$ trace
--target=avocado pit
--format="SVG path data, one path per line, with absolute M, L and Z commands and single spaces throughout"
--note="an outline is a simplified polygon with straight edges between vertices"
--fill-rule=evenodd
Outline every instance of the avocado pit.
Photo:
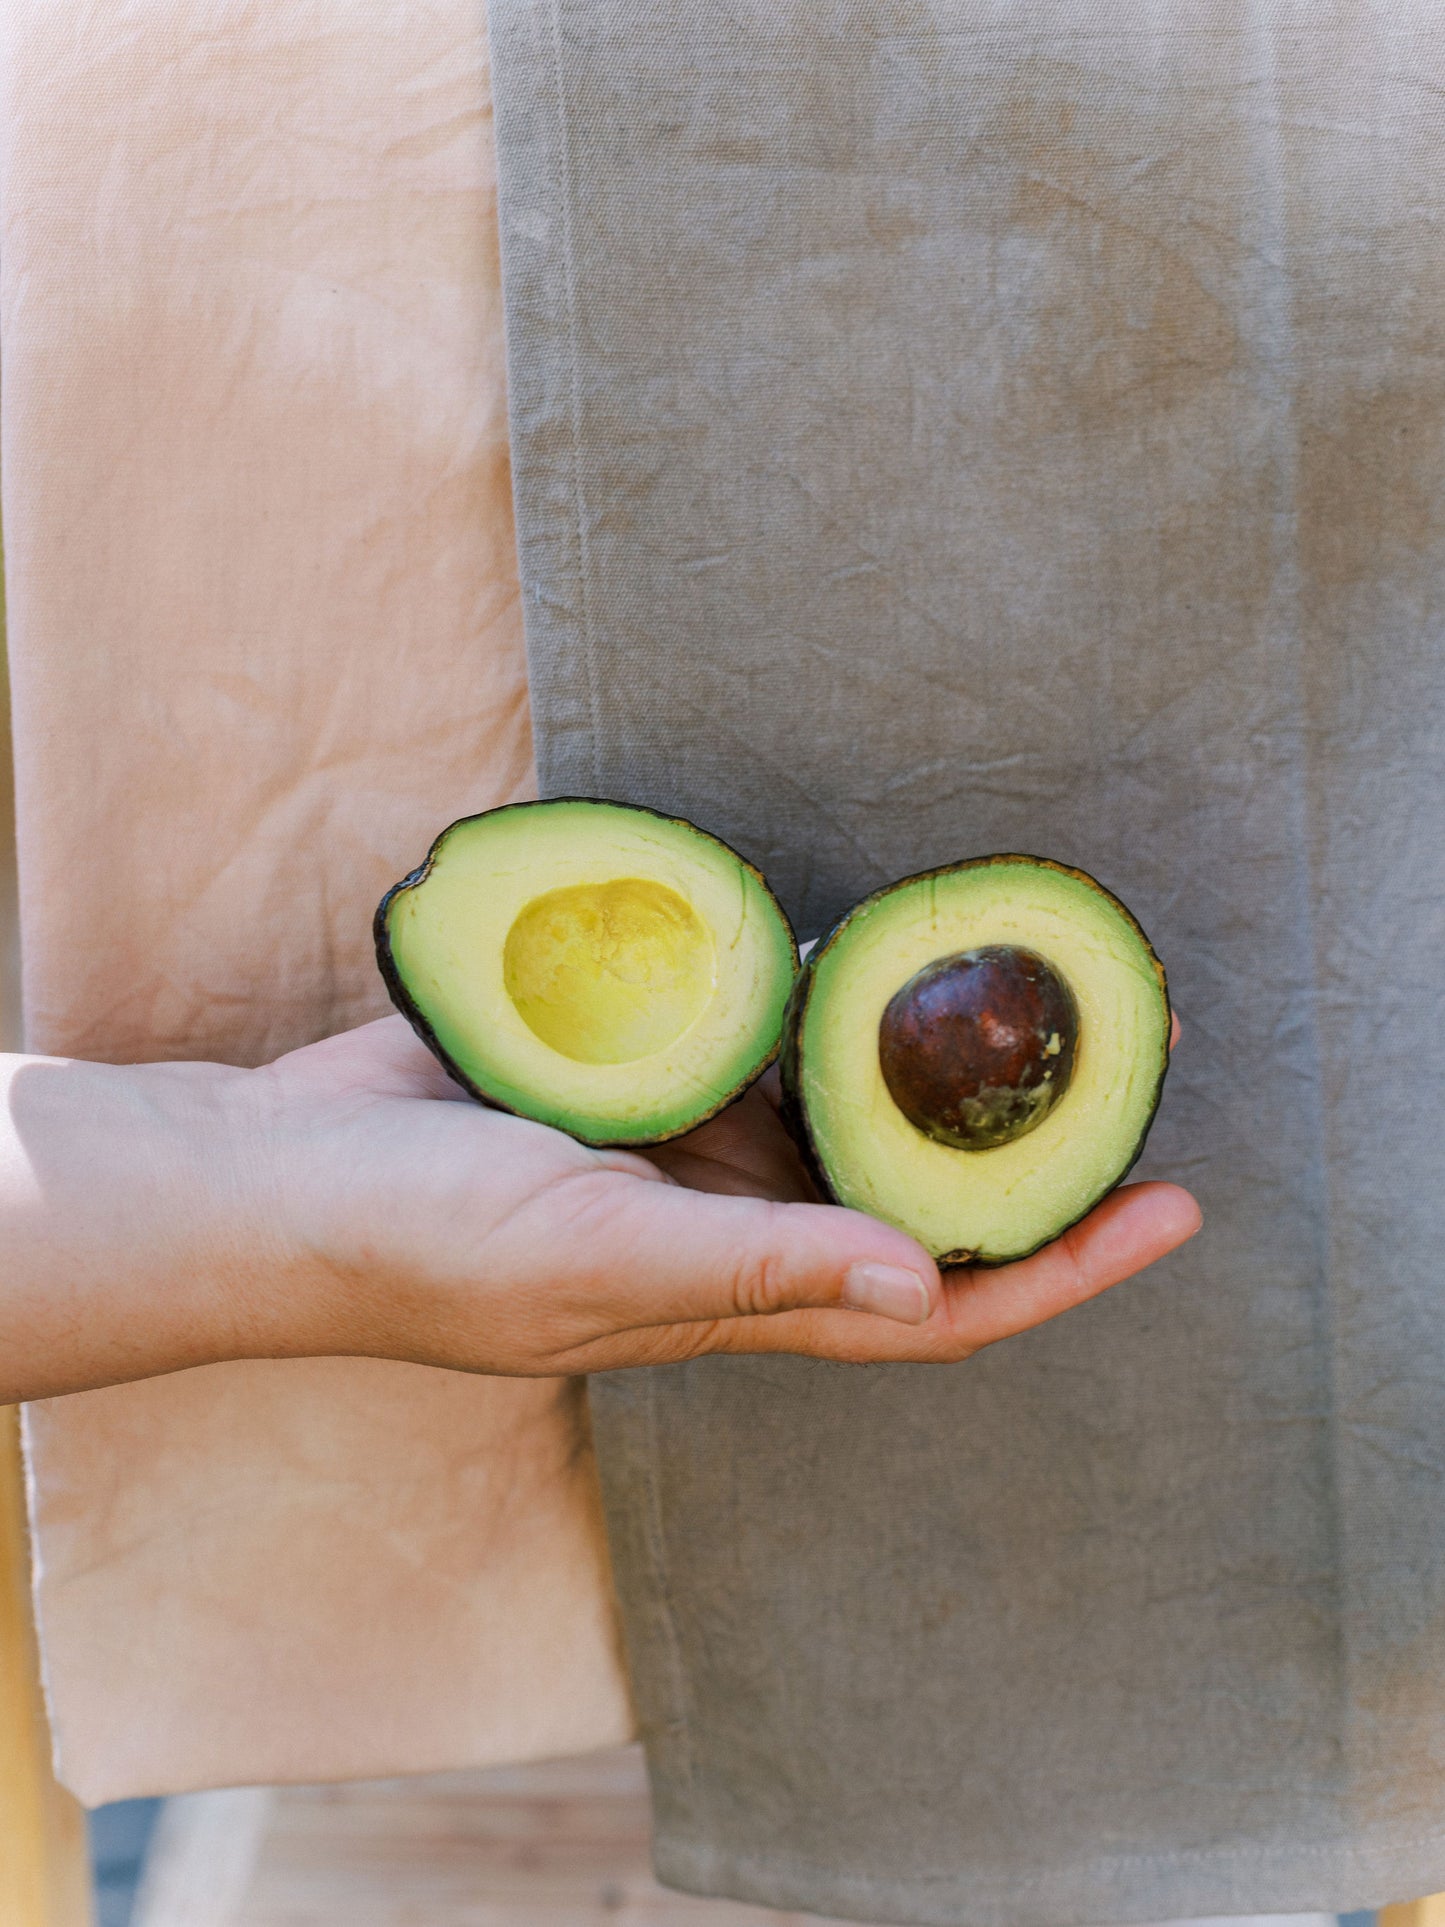
M 902 1114 L 925 1136 L 956 1149 L 979 1151 L 1010 1143 L 1035 1129 L 1064 1095 L 1072 1076 L 1078 1040 L 1079 1012 L 1069 985 L 1048 961 L 1031 950 L 1011 945 L 988 945 L 936 959 L 919 971 L 891 997 L 879 1025 L 879 1063 L 887 1089 Z

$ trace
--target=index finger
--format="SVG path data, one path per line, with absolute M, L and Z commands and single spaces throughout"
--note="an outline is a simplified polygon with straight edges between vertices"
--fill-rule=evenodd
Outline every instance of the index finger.
M 1028 1259 L 992 1271 L 976 1270 L 944 1275 L 944 1301 L 935 1316 L 946 1323 L 950 1338 L 969 1352 L 1037 1326 L 1129 1278 L 1192 1237 L 1203 1223 L 1200 1208 L 1189 1192 L 1171 1183 L 1149 1182 L 1117 1190 L 1083 1220 Z

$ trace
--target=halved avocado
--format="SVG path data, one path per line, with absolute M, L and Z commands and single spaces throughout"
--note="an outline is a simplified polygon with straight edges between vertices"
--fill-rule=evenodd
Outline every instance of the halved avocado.
M 611 802 L 570 798 L 504 807 L 456 822 L 438 836 L 423 864 L 386 894 L 374 918 L 378 961 L 394 1002 L 456 1081 L 488 1104 L 558 1127 L 590 1145 L 658 1143 L 692 1129 L 740 1094 L 773 1061 L 798 954 L 791 928 L 761 874 L 725 844 L 681 819 Z
M 797 980 L 785 1023 L 782 1066 L 786 1118 L 824 1194 L 900 1227 L 946 1264 L 1000 1265 L 1027 1256 L 1077 1222 L 1122 1180 L 1138 1158 L 1156 1110 L 1168 1062 L 1171 1016 L 1164 970 L 1131 913 L 1088 874 L 1027 855 L 1000 855 L 944 867 L 883 888 L 850 910 L 813 951 Z

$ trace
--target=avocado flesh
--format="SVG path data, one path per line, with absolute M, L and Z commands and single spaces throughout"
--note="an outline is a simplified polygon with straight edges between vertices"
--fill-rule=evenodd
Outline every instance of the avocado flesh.
M 438 838 L 424 864 L 385 897 L 376 918 L 378 959 L 395 1001 L 455 1078 L 476 1096 L 597 1145 L 655 1143 L 687 1131 L 726 1105 L 772 1061 L 797 960 L 791 929 L 761 876 L 727 846 L 688 823 L 624 805 L 586 799 L 563 799 L 496 810 L 455 823 Z
M 908 1231 L 944 1262 L 998 1265 L 1027 1255 L 1075 1223 L 1118 1183 L 1136 1161 L 1155 1110 L 1168 1058 L 1170 1014 L 1164 973 L 1130 913 L 1091 878 L 1040 858 L 990 857 L 902 881 L 855 906 L 811 955 L 794 991 L 785 1037 L 783 1071 L 789 1118 L 829 1195 Z M 887 1089 L 879 1059 L 880 1022 L 899 989 L 938 960 L 995 946 L 1017 948 L 1043 958 L 1068 988 L 1078 1012 L 1074 1059 L 1067 1089 L 1025 1135 L 983 1150 L 960 1149 L 929 1137 L 905 1116 Z

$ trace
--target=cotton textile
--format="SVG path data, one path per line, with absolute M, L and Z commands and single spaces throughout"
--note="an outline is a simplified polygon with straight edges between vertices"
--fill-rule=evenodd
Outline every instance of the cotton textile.
M 249 1064 L 388 1008 L 370 950 L 370 911 L 448 819 L 532 791 L 508 469 L 487 58 L 483 23 L 470 0 L 397 5 L 365 0 L 159 0 L 79 9 L 19 0 L 3 14 L 3 460 L 29 1046 L 113 1060 L 203 1057 Z M 583 1749 L 626 1737 L 629 1725 L 581 1386 L 494 1380 L 361 1360 L 232 1365 L 48 1403 L 29 1413 L 40 1620 L 61 1775 L 87 1802 L 219 1784 L 393 1773 Z
M 879 882 L 971 853 L 1032 850 L 1094 871 L 1135 909 L 1169 965 L 1186 1032 L 1147 1165 L 1198 1189 L 1205 1235 L 1139 1282 L 957 1370 L 728 1358 L 593 1381 L 593 1408 L 631 1662 L 657 1798 L 659 1868 L 676 1884 L 793 1908 L 951 1927 L 1357 1907 L 1445 1887 L 1445 1203 L 1438 1122 L 1445 1079 L 1445 48 L 1436 7 L 1199 0 L 492 0 L 514 459 L 539 774 L 544 792 L 600 792 L 695 816 L 763 866 L 807 935 Z

